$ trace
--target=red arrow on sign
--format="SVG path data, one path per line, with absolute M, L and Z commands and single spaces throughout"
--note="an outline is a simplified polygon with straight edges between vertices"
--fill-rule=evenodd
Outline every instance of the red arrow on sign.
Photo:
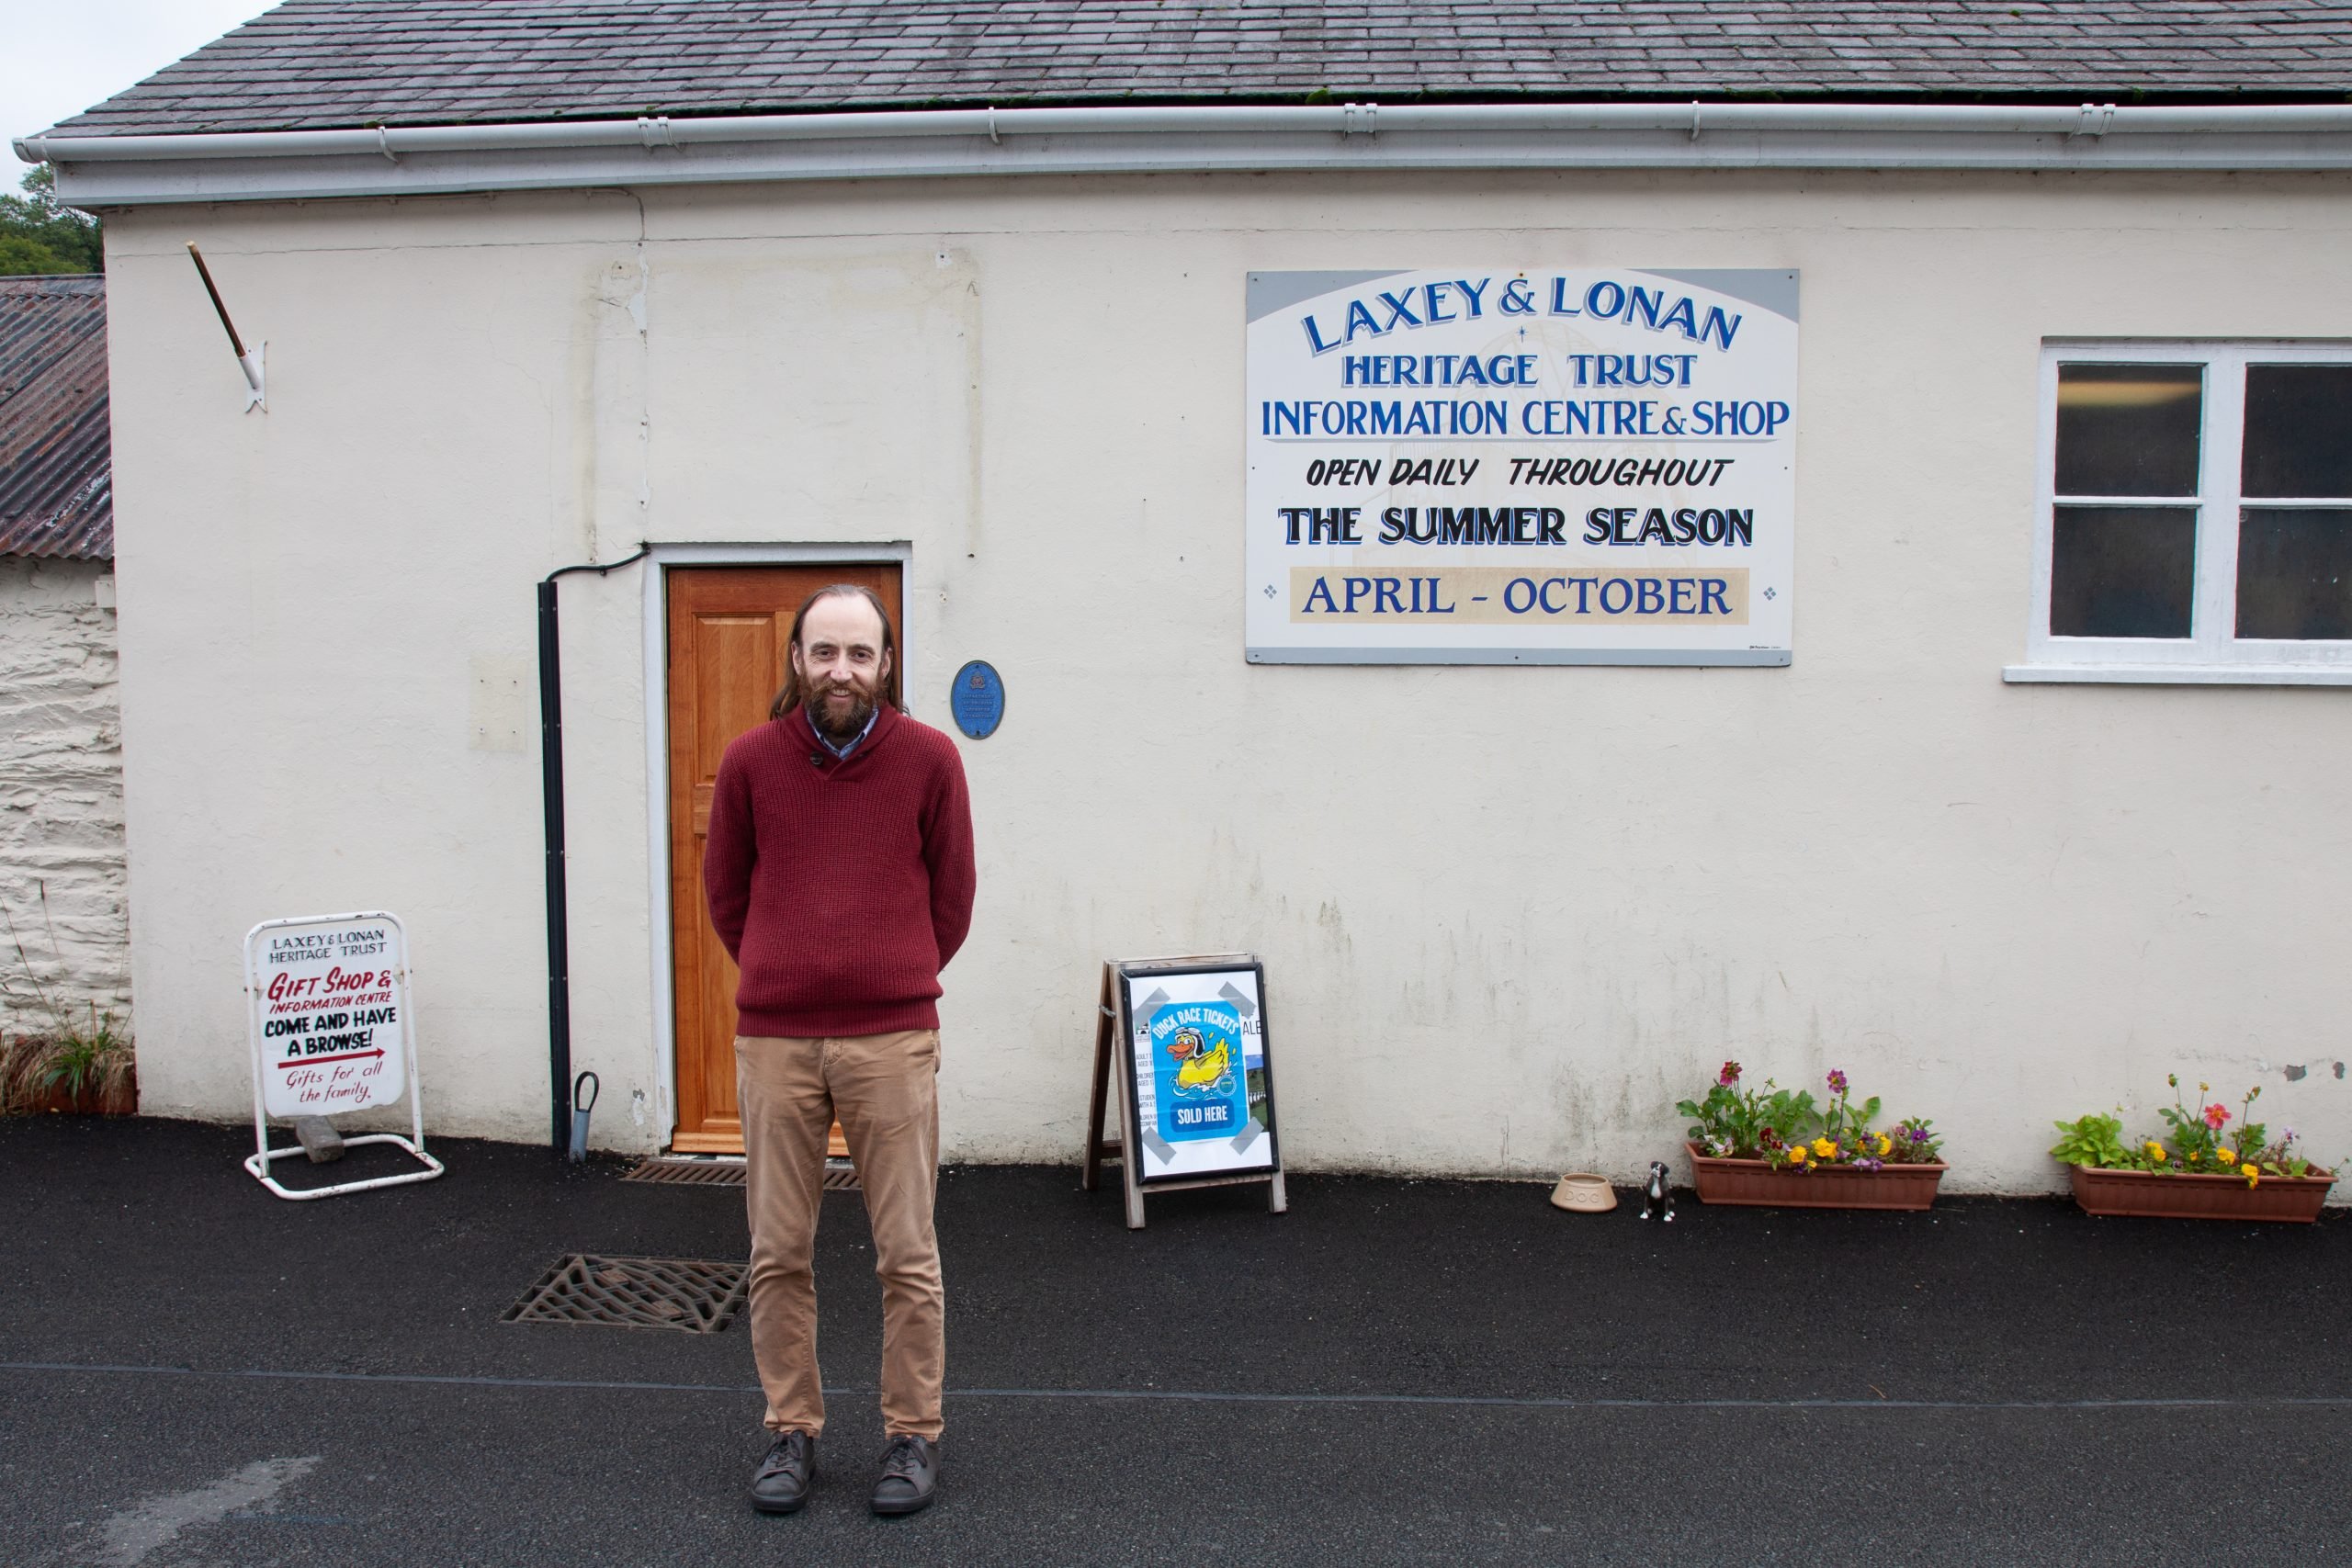
M 385 1054 L 381 1047 L 368 1051 L 349 1053 L 340 1055 L 288 1059 L 278 1064 L 283 1069 L 335 1061 L 369 1057 L 380 1057 Z

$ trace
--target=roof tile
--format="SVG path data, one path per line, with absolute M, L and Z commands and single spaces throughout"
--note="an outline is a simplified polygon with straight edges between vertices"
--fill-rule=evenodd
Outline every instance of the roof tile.
M 1972 0 L 290 0 L 57 129 L 77 135 L 235 131 L 661 113 L 675 116 L 991 104 L 1298 99 L 1343 79 L 1387 96 L 1524 99 L 1785 94 L 1838 98 L 2079 97 L 2147 90 L 2180 96 L 2344 97 L 2352 88 L 2352 4 L 2338 0 L 2018 0 L 2017 6 Z

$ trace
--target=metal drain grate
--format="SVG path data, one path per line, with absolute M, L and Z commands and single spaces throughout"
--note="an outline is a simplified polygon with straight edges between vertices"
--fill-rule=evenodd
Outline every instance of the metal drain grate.
M 745 1167 L 741 1162 L 673 1158 L 651 1156 L 623 1176 L 623 1180 L 676 1185 L 740 1188 L 745 1184 Z
M 749 1264 L 682 1259 L 571 1255 L 557 1261 L 502 1317 L 506 1322 L 581 1323 L 715 1333 L 726 1328 L 745 1301 Z
M 664 1184 L 741 1189 L 745 1183 L 745 1167 L 739 1161 L 650 1156 L 622 1177 L 622 1180 Z M 859 1190 L 859 1181 L 854 1166 L 845 1160 L 828 1160 L 822 1183 L 825 1190 Z

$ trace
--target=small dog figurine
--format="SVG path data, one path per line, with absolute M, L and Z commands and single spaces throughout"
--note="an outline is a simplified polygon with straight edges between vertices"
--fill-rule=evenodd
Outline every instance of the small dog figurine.
M 1657 1217 L 1664 1223 L 1672 1223 L 1675 1218 L 1674 1205 L 1668 1181 L 1668 1168 L 1663 1162 L 1653 1162 L 1645 1189 L 1645 1203 L 1640 1218 L 1645 1221 Z

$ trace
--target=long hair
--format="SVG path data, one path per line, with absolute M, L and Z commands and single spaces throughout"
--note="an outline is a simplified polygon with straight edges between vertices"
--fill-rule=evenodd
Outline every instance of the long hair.
M 798 673 L 791 662 L 790 650 L 800 647 L 803 625 L 810 609 L 821 601 L 833 597 L 851 596 L 862 598 L 874 609 L 882 628 L 882 649 L 889 665 L 877 694 L 879 701 L 899 711 L 904 711 L 895 637 L 888 613 L 879 596 L 864 585 L 837 583 L 818 590 L 802 604 L 792 624 L 782 684 L 771 704 L 770 718 L 780 718 L 801 704 L 804 695 Z

